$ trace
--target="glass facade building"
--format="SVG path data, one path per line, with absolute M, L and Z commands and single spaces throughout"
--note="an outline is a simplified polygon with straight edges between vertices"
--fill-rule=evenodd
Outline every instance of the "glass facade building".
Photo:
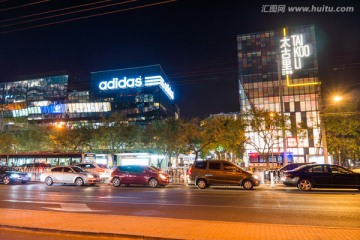
M 5 129 L 13 127 L 20 126 L 26 121 L 34 123 L 49 123 L 59 121 L 63 121 L 72 122 L 76 124 L 83 122 L 97 122 L 103 117 L 109 116 L 113 112 L 119 112 L 124 114 L 130 121 L 138 123 L 146 123 L 153 120 L 169 117 L 179 117 L 179 110 L 177 106 L 174 102 L 174 95 L 168 83 L 166 76 L 159 65 L 152 66 L 121 70 L 116 70 L 101 72 L 91 73 L 91 84 L 90 89 L 80 91 L 75 89 L 69 81 L 69 75 L 59 75 L 30 79 L 26 79 L 14 82 L 0 83 L 0 111 L 1 129 Z M 118 84 L 115 87 L 115 77 Z M 135 85 L 135 78 L 137 78 L 137 85 Z
M 169 84 L 167 78 L 160 65 L 154 65 L 150 66 L 97 72 L 91 72 L 91 87 L 90 92 L 93 99 L 105 99 L 110 102 L 112 111 L 123 113 L 130 121 L 141 122 L 145 123 L 153 120 L 166 118 L 170 116 L 177 118 L 179 117 L 179 109 L 174 102 L 174 93 Z
M 297 146 L 288 146 L 287 152 L 290 152 L 289 162 L 308 162 L 310 158 L 321 153 L 319 104 L 321 103 L 320 98 L 320 84 L 318 76 L 318 68 L 316 47 L 315 26 L 305 26 L 303 27 L 289 28 L 239 35 L 237 36 L 238 50 L 239 87 L 240 105 L 240 112 L 245 113 L 248 109 L 253 108 L 264 109 L 273 112 L 282 113 L 288 116 L 290 120 L 291 129 L 295 129 L 301 126 L 305 127 L 306 133 L 302 132 L 302 136 L 296 131 L 287 129 L 285 138 L 296 138 L 298 143 Z M 262 166 L 265 161 L 258 154 L 254 154 L 255 149 L 250 146 L 246 146 L 247 151 L 244 157 L 246 162 L 255 166 Z M 270 150 L 279 154 L 278 163 L 282 163 L 282 152 L 284 151 L 282 143 L 280 143 Z M 254 137 L 261 146 L 261 138 Z M 249 129 L 249 135 L 256 134 Z M 283 109 L 280 107 L 283 102 Z

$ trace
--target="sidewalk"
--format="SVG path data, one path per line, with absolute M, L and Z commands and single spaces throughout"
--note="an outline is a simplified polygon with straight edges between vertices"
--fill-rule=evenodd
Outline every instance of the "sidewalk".
M 44 211 L 5 209 L 0 209 L 0 228 L 10 228 L 39 231 L 74 234 L 75 233 L 87 236 L 119 237 L 125 239 L 201 239 L 216 240 L 214 239 L 229 240 L 239 239 L 244 240 L 302 240 L 300 239 L 309 240 L 321 239 L 332 240 L 348 240 L 360 239 L 360 228 L 342 228 L 310 226 L 237 222 L 229 222 L 163 218 L 110 215 L 91 214 L 81 213 L 71 213 Z

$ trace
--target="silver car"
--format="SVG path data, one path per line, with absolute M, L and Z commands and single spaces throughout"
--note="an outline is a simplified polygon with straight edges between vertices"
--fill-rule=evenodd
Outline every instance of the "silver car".
M 76 166 L 57 166 L 59 167 L 54 167 L 50 169 L 49 169 L 40 176 L 40 180 L 50 186 L 54 183 L 69 184 L 74 184 L 78 186 L 81 186 L 85 184 L 94 185 L 95 185 L 96 181 L 96 177 L 92 174 L 87 172 L 81 168 Z

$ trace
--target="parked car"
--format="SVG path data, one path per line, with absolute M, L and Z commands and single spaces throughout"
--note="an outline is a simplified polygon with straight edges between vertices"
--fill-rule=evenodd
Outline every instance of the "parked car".
M 337 165 L 325 164 L 308 164 L 295 169 L 294 170 L 286 171 L 283 180 L 287 185 L 297 186 L 300 190 L 304 191 L 308 191 L 314 188 L 356 188 L 360 190 L 360 174 L 352 171 L 343 167 Z
M 57 166 L 59 167 L 54 167 L 44 172 L 40 177 L 40 181 L 44 182 L 49 186 L 53 185 L 53 183 L 70 184 L 74 184 L 78 186 L 81 186 L 85 184 L 93 185 L 96 184 L 96 179 L 94 175 L 85 171 L 85 170 L 79 167 L 75 166 Z
M 229 186 L 232 185 L 242 186 L 244 189 L 248 190 L 253 189 L 254 186 L 259 186 L 260 182 L 259 177 L 242 169 L 238 166 L 231 162 L 223 160 L 206 160 L 204 161 L 195 161 L 188 171 L 188 184 L 195 184 L 199 189 L 203 189 L 213 185 Z
M 292 170 L 299 167 L 310 163 L 291 163 L 289 164 L 288 164 L 280 168 L 278 171 L 281 172 Z
M 16 171 L 13 168 L 5 166 L 2 166 L 0 169 L 0 182 L 5 183 L 3 184 L 8 184 L 16 182 L 19 182 L 23 184 L 29 182 L 31 177 L 28 173 Z
M 278 170 L 277 171 L 277 175 L 280 179 L 280 180 L 283 184 L 288 186 L 287 182 L 282 181 L 283 178 L 284 180 L 284 173 L 287 171 L 295 169 L 304 165 L 310 164 L 308 163 L 291 163 L 289 164 L 288 164 L 282 167 Z
M 33 167 L 38 168 L 50 168 L 51 166 L 50 164 L 46 163 L 42 163 L 36 162 L 38 163 L 29 163 L 20 165 L 20 167 L 25 167 L 29 168 Z
M 149 166 L 133 165 L 128 165 L 126 166 L 118 166 L 111 174 L 110 182 L 111 182 L 113 186 L 118 187 L 122 184 L 128 185 L 132 184 L 147 185 L 154 188 L 160 186 L 165 186 L 172 182 L 171 176 L 163 172 L 160 172 Z
M 111 172 L 112 171 L 105 166 L 107 165 L 100 165 L 96 163 L 79 163 L 79 164 L 74 165 L 82 168 L 86 171 L 93 174 L 97 179 L 98 182 L 103 181 L 110 178 Z

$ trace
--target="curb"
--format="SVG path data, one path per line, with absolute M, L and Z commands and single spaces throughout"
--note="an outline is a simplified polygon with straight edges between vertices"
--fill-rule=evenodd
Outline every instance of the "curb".
M 169 239 L 174 240 L 184 240 L 186 239 L 176 238 L 168 238 L 156 237 L 141 235 L 125 234 L 94 232 L 88 232 L 72 231 L 68 230 L 48 229 L 41 228 L 25 227 L 20 227 L 16 226 L 4 225 L 0 224 L 0 229 L 6 229 L 22 231 L 30 231 L 40 233 L 66 234 L 81 236 L 103 237 L 118 238 L 134 239 L 151 240 L 165 240 Z

